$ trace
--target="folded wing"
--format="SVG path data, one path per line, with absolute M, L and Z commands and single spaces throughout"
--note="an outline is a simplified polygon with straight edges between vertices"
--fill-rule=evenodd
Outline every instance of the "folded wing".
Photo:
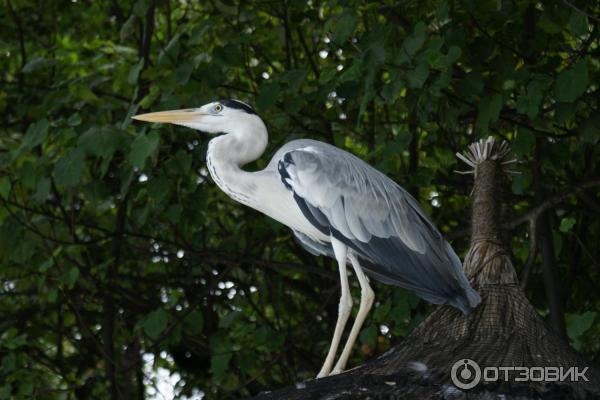
M 466 313 L 480 302 L 479 296 L 470 286 L 464 274 L 461 263 L 452 249 L 422 211 L 414 198 L 392 180 L 357 157 L 333 146 L 312 140 L 304 146 L 283 153 L 279 159 L 278 170 L 284 185 L 293 192 L 295 200 L 305 216 L 315 227 L 345 243 L 351 248 L 366 262 L 365 269 L 375 279 L 409 289 L 428 301 L 438 304 L 450 303 Z M 307 248 L 309 238 L 300 238 Z

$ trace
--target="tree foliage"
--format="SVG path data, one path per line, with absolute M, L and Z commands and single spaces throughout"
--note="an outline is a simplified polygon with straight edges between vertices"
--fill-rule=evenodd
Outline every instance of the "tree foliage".
M 475 139 L 492 134 L 510 140 L 520 163 L 505 196 L 506 234 L 528 296 L 558 331 L 565 330 L 573 346 L 597 361 L 600 355 L 599 197 L 598 31 L 599 5 L 581 0 L 536 2 L 516 1 L 435 0 L 419 2 L 313 0 L 270 2 L 138 0 L 132 1 L 62 1 L 5 0 L 0 11 L 0 113 L 0 316 L 0 398 L 142 398 L 153 391 L 156 369 L 163 368 L 181 376 L 175 392 L 188 396 L 200 390 L 209 398 L 237 398 L 311 377 L 319 370 L 337 313 L 338 283 L 334 263 L 308 255 L 293 241 L 287 228 L 228 199 L 213 186 L 204 164 L 208 136 L 178 127 L 131 124 L 131 116 L 140 112 L 198 106 L 216 98 L 238 98 L 254 105 L 270 129 L 269 155 L 284 142 L 301 136 L 331 142 L 364 158 L 413 192 L 459 253 L 465 252 L 469 212 L 469 179 L 451 172 L 460 168 L 453 154 Z M 421 320 L 430 307 L 405 291 L 376 284 L 376 305 L 364 328 L 352 362 L 356 364 L 384 350 Z M 540 204 L 546 212 L 529 226 L 525 223 Z M 250 166 L 250 170 L 266 166 L 267 157 Z

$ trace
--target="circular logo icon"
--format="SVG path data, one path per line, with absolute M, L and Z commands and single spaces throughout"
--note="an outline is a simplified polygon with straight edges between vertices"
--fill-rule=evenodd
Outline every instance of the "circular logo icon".
M 461 359 L 452 366 L 451 373 L 451 377 L 452 381 L 456 387 L 466 390 L 474 388 L 481 380 L 481 369 L 477 363 L 470 359 Z

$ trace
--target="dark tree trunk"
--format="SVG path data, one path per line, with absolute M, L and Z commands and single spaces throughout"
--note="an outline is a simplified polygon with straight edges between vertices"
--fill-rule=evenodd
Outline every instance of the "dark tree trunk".
M 546 212 L 540 215 L 537 224 L 537 232 L 542 258 L 542 267 L 543 279 L 546 297 L 550 312 L 550 322 L 552 327 L 556 333 L 566 338 L 566 330 L 562 294 L 558 286 L 558 276 L 553 239 L 550 224 L 550 219 L 548 213 Z M 539 204 L 543 203 L 547 195 L 542 184 L 542 177 L 540 163 L 540 157 L 543 144 L 542 140 L 538 140 L 536 145 L 535 160 L 533 170 L 533 179 L 536 203 Z

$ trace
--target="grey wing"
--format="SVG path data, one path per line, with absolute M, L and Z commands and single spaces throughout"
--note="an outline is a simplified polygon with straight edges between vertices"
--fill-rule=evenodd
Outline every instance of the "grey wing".
M 467 312 L 479 302 L 479 296 L 470 286 L 464 274 L 461 263 L 452 249 L 422 211 L 414 198 L 392 180 L 357 157 L 333 146 L 318 141 L 302 141 L 278 156 L 278 170 L 283 184 L 293 192 L 294 198 L 306 218 L 323 233 L 334 237 L 348 245 L 366 262 L 365 271 L 378 280 L 410 289 L 423 298 L 435 304 L 449 303 Z M 325 253 L 313 246 L 313 252 Z M 310 248 L 311 244 L 303 243 L 304 248 Z M 307 241 L 299 237 L 301 243 Z
M 298 231 L 293 231 L 294 234 L 299 244 L 307 251 L 312 254 L 317 256 L 322 255 L 327 256 L 331 258 L 335 258 L 334 255 L 333 250 L 330 243 L 326 243 L 315 240 L 308 236 Z

